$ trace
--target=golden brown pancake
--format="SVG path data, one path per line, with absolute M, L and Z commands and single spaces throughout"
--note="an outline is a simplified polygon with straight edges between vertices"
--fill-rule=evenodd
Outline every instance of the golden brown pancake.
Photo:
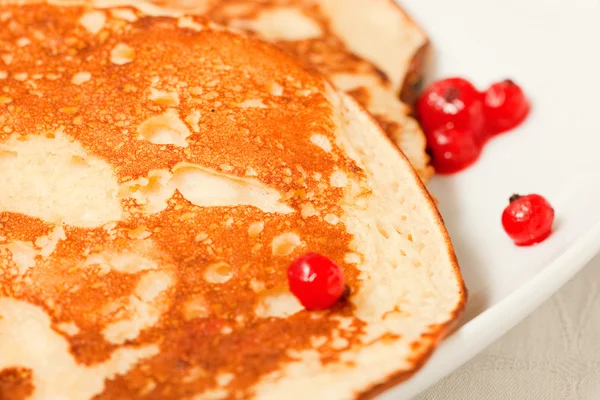
M 4 5 L 0 12 L 0 88 L 0 393 L 3 399 L 133 399 L 354 398 L 412 374 L 425 360 L 464 307 L 465 290 L 445 228 L 427 192 L 409 164 L 363 109 L 347 96 L 337 92 L 319 75 L 269 44 L 231 31 L 197 17 L 151 17 L 131 8 L 98 9 L 44 4 Z M 309 251 L 324 254 L 341 266 L 352 294 L 328 311 L 305 311 L 288 289 L 286 272 L 291 260 Z
M 249 32 L 276 44 L 279 48 L 297 56 L 304 62 L 325 74 L 336 87 L 347 92 L 372 114 L 390 138 L 405 154 L 422 179 L 426 183 L 434 172 L 429 163 L 430 159 L 425 151 L 426 143 L 424 135 L 419 125 L 411 116 L 411 108 L 398 99 L 399 93 L 410 105 L 415 99 L 415 92 L 421 80 L 423 71 L 423 57 L 428 44 L 427 37 L 420 27 L 391 0 L 90 0 L 97 6 L 121 5 L 158 6 L 149 10 L 154 15 L 171 15 L 183 12 L 202 15 L 227 26 Z

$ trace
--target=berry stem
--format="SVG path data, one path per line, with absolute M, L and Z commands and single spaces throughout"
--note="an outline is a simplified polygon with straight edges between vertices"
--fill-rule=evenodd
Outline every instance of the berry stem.
M 350 287 L 348 285 L 344 285 L 344 289 L 341 297 L 339 298 L 342 300 L 346 300 L 349 298 L 351 291 Z
M 515 201 L 519 200 L 522 196 L 518 194 L 513 194 L 509 199 L 509 203 L 513 203 Z

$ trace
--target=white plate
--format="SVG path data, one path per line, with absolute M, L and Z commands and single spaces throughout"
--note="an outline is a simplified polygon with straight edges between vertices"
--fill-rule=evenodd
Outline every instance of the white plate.
M 469 78 L 482 89 L 495 80 L 511 78 L 523 86 L 533 102 L 533 112 L 524 126 L 489 142 L 477 165 L 453 177 L 435 177 L 429 189 L 439 200 L 439 206 L 453 241 L 469 291 L 469 303 L 460 329 L 445 341 L 422 370 L 407 382 L 388 391 L 379 398 L 387 400 L 410 398 L 460 366 L 486 347 L 531 312 L 576 273 L 600 248 L 600 78 L 600 0 L 502 0 L 401 0 L 402 5 L 429 34 L 433 43 L 436 61 L 431 75 L 435 77 L 461 75 Z M 502 229 L 500 216 L 512 193 L 538 193 L 547 197 L 555 208 L 557 217 L 554 234 L 541 245 L 520 249 L 513 245 Z

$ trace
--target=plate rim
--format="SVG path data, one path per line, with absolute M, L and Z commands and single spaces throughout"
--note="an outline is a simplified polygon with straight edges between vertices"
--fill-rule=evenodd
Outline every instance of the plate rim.
M 381 399 L 409 399 L 419 394 L 459 368 L 505 334 L 539 307 L 571 279 L 600 252 L 600 221 L 597 221 L 591 228 L 532 278 L 494 305 L 488 308 L 460 327 L 443 341 L 425 365 L 409 380 L 382 393 Z

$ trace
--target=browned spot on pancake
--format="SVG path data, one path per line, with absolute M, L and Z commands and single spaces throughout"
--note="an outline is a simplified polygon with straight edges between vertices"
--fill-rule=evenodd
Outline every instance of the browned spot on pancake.
M 408 68 L 408 72 L 405 78 L 400 96 L 403 101 L 410 106 L 413 107 L 422 89 L 422 85 L 424 76 L 424 67 L 430 46 L 428 42 L 415 53 Z
M 69 343 L 71 347 L 71 352 L 78 362 L 87 365 L 92 365 L 101 363 L 106 361 L 117 346 L 112 345 L 106 342 L 100 333 L 89 330 L 86 330 L 85 332 L 69 338 Z
M 402 127 L 397 123 L 393 121 L 390 121 L 389 119 L 382 115 L 376 115 L 378 114 L 374 115 L 373 116 L 382 128 L 390 132 L 397 132 L 397 131 L 402 129 Z
M 0 371 L 0 399 L 7 400 L 26 400 L 33 392 L 32 373 L 31 369 L 16 367 L 14 368 L 7 368 Z
M 36 238 L 47 234 L 50 229 L 50 226 L 39 219 L 20 214 L 4 212 L 0 212 L 0 232 L 6 236 L 6 241 L 18 240 L 31 242 L 35 241 Z
M 286 319 L 270 319 L 251 322 L 243 327 L 234 327 L 233 332 L 227 335 L 220 334 L 224 326 L 231 326 L 231 319 L 216 317 L 192 321 L 177 325 L 166 337 L 154 338 L 169 344 L 168 348 L 164 347 L 159 355 L 152 360 L 137 367 L 126 376 L 117 378 L 107 384 L 107 390 L 96 399 L 108 400 L 132 394 L 131 388 L 139 386 L 139 382 L 150 370 L 156 385 L 148 398 L 181 398 L 214 385 L 213 380 L 215 375 L 221 372 L 233 372 L 237 378 L 227 387 L 243 397 L 246 389 L 256 382 L 256 376 L 277 370 L 283 360 L 293 360 L 288 354 L 288 350 L 307 348 L 306 339 L 312 336 L 327 336 L 338 324 L 325 317 L 317 319 L 312 318 L 310 313 L 302 312 Z M 323 363 L 339 361 L 339 352 L 327 346 L 319 349 Z M 190 382 L 185 378 L 198 369 L 204 372 L 199 378 Z M 348 309 L 337 308 L 331 313 L 349 316 Z M 361 326 L 358 322 L 357 329 Z
M 362 87 L 358 87 L 358 88 L 348 91 L 348 95 L 349 94 L 357 100 L 360 104 L 365 105 L 369 104 L 369 103 L 371 96 L 369 92 L 366 88 Z M 387 132 L 388 127 L 383 125 L 381 125 L 383 129 Z

